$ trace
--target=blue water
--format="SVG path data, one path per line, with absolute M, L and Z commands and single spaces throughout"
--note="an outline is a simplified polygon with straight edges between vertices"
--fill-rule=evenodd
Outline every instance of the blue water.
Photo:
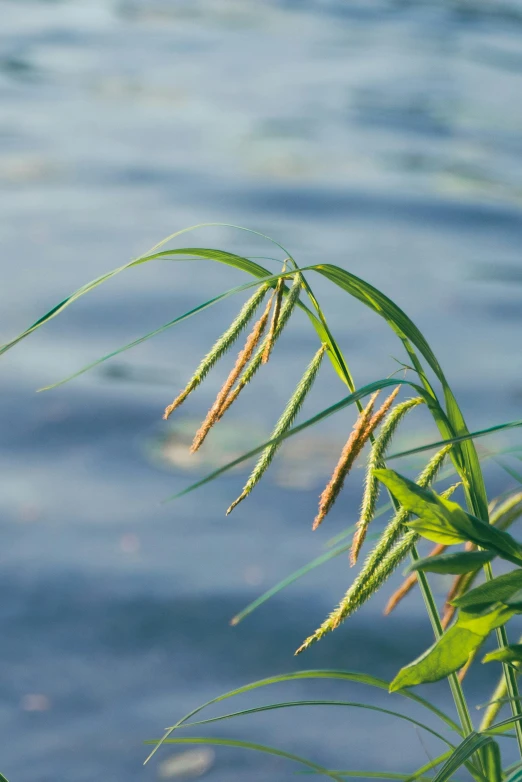
M 0 342 L 12 337 L 73 289 L 144 251 L 169 233 L 196 223 L 215 220 L 244 225 L 271 235 L 290 248 L 300 263 L 334 262 L 368 279 L 394 298 L 422 328 L 447 372 L 472 428 L 520 417 L 522 391 L 520 354 L 522 202 L 522 2 L 471 0 L 413 2 L 174 0 L 0 0 Z M 34 392 L 244 279 L 238 272 L 199 262 L 150 264 L 122 275 L 84 299 L 2 359 L 0 470 L 2 673 L 0 770 L 12 781 L 155 780 L 166 768 L 141 765 L 147 751 L 143 743 L 202 701 L 257 678 L 289 670 L 324 666 L 368 670 L 387 678 L 429 644 L 430 629 L 416 596 L 388 620 L 379 620 L 386 595 L 379 596 L 339 631 L 296 661 L 292 652 L 337 601 L 352 579 L 344 556 L 309 575 L 233 629 L 228 620 L 259 593 L 324 550 L 329 538 L 357 519 L 360 473 L 355 473 L 323 530 L 309 534 L 317 497 L 353 420 L 347 411 L 288 448 L 250 500 L 225 519 L 223 512 L 243 484 L 244 469 L 169 506 L 159 501 L 265 436 L 316 343 L 307 321 L 298 314 L 264 373 L 210 440 L 200 460 L 190 463 L 183 448 L 227 371 L 219 367 L 167 429 L 160 414 L 236 309 L 230 301 L 51 393 Z M 209 727 L 200 734 L 260 740 L 335 767 L 409 772 L 438 750 L 432 741 L 378 713 L 318 708 L 269 713 Z M 322 281 L 311 278 L 359 384 L 393 372 L 401 349 L 377 318 Z M 373 702 L 421 717 L 422 711 L 395 697 L 349 684 L 295 683 L 227 704 L 231 710 L 272 700 L 318 697 Z M 217 752 L 206 775 L 211 780 L 293 778 L 295 768 L 282 760 L 226 749 Z M 207 227 L 175 244 L 218 247 L 253 255 L 282 257 L 271 245 L 231 229 Z M 332 371 L 325 367 L 307 413 L 344 394 Z M 472 704 L 487 698 L 482 670 L 467 685 Z M 422 442 L 435 434 L 421 415 L 410 430 L 410 441 Z M 499 470 L 488 471 L 492 495 L 511 485 Z M 427 694 L 451 710 L 445 686 L 427 688 Z M 518 441 L 514 435 L 490 441 L 497 446 Z M 184 748 L 168 748 L 159 761 Z

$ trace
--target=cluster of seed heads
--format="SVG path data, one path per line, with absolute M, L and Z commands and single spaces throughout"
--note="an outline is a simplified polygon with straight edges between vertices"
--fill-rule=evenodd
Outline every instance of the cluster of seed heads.
M 303 286 L 303 279 L 298 269 L 291 272 L 292 283 L 288 288 L 284 276 L 280 277 L 274 289 L 264 283 L 244 305 L 232 323 L 201 362 L 186 386 L 165 410 L 164 419 L 168 418 L 201 383 L 212 368 L 236 342 L 265 300 L 264 310 L 248 335 L 232 369 L 195 436 L 190 451 L 197 451 L 214 425 L 218 422 L 261 367 L 268 362 L 272 351 L 298 302 Z M 342 491 L 346 478 L 367 443 L 371 441 L 360 513 L 350 553 L 350 565 L 356 563 L 378 503 L 380 486 L 374 470 L 384 467 L 386 453 L 399 426 L 406 414 L 424 402 L 420 396 L 394 404 L 400 389 L 398 385 L 376 410 L 378 392 L 371 396 L 366 406 L 362 408 L 324 490 L 320 496 L 318 510 L 312 526 L 314 530 L 321 525 Z M 389 577 L 411 550 L 420 536 L 405 526 L 411 515 L 399 506 L 379 537 L 378 541 L 364 562 L 361 569 L 338 606 L 295 653 L 299 653 L 336 628 L 367 601 Z M 287 403 L 272 432 L 269 443 L 262 452 L 240 494 L 227 510 L 227 515 L 248 496 L 269 467 L 282 441 L 294 422 L 318 374 L 327 346 L 322 344 L 313 357 Z M 435 454 L 418 477 L 417 484 L 425 489 L 435 480 L 452 446 L 446 446 Z M 504 526 L 522 512 L 522 494 L 507 501 L 497 508 L 491 522 Z M 447 626 L 453 615 L 449 600 L 468 588 L 475 574 L 457 576 L 448 597 L 444 622 Z M 388 614 L 416 584 L 417 574 L 409 576 L 385 607 Z M 432 550 L 431 555 L 441 554 L 445 547 L 439 545 Z M 460 483 L 444 491 L 444 496 L 450 496 Z

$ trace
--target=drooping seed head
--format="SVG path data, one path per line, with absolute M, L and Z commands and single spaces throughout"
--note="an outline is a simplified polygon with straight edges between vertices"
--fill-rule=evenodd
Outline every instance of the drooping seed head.
M 268 336 L 265 337 L 243 374 L 239 379 L 236 388 L 232 390 L 228 397 L 224 402 L 219 412 L 218 420 L 221 418 L 231 405 L 237 398 L 242 390 L 253 378 L 261 366 L 264 353 L 268 343 Z M 298 273 L 295 274 L 293 283 L 287 294 L 280 311 L 279 317 L 275 326 L 271 341 L 272 348 L 284 329 L 297 303 L 302 287 L 302 276 Z
M 320 496 L 318 512 L 313 523 L 313 531 L 318 528 L 335 502 L 344 485 L 344 481 L 366 441 L 365 437 L 373 411 L 374 404 L 379 392 L 372 395 L 367 405 L 360 414 L 341 453 L 330 480 Z
M 322 345 L 313 358 L 295 389 L 276 425 L 269 440 L 276 440 L 285 435 L 292 425 L 302 405 L 316 378 L 327 346 Z M 240 495 L 230 506 L 227 511 L 227 515 L 244 499 L 248 496 L 270 465 L 282 442 L 274 442 L 263 451 L 257 462 Z
M 235 364 L 201 426 L 197 432 L 190 450 L 192 454 L 201 446 L 212 426 L 216 423 L 219 417 L 220 410 L 237 379 L 250 359 L 259 341 L 266 326 L 269 316 L 272 302 L 273 294 L 272 294 L 261 317 L 256 323 L 245 343 L 244 347 L 239 353 Z
M 269 286 L 264 283 L 243 306 L 229 327 L 215 343 L 212 348 L 202 360 L 185 388 L 165 410 L 163 418 L 167 420 L 174 410 L 179 407 L 192 391 L 199 386 L 210 370 L 235 342 L 254 315 L 265 295 Z
M 359 573 L 338 606 L 309 639 L 308 637 L 295 654 L 298 654 L 340 625 L 345 619 L 356 611 L 373 595 L 392 573 L 404 558 L 418 539 L 418 535 L 403 526 L 411 515 L 404 509 L 400 509 L 386 527 L 376 545 L 365 561 Z M 427 488 L 437 475 L 452 446 L 445 446 L 433 456 L 417 479 L 417 484 L 423 488 Z M 449 497 L 460 484 L 456 484 L 444 492 L 442 496 Z

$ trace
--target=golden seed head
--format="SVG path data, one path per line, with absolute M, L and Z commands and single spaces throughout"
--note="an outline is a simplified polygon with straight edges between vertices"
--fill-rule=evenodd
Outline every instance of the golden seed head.
M 270 312 L 272 301 L 273 293 L 269 300 L 262 316 L 256 323 L 250 334 L 247 338 L 244 348 L 239 353 L 234 366 L 227 379 L 218 394 L 215 401 L 195 436 L 190 451 L 192 453 L 196 452 L 202 444 L 213 425 L 218 421 L 220 411 L 226 399 L 234 384 L 252 355 L 259 341 L 266 326 Z
M 187 397 L 203 380 L 211 369 L 236 341 L 245 327 L 252 318 L 267 292 L 269 286 L 264 283 L 243 306 L 234 320 L 201 361 L 194 374 L 185 388 L 165 410 L 163 417 L 166 421 L 174 410 L 182 404 Z
M 320 497 L 318 512 L 311 528 L 315 531 L 322 522 L 335 502 L 343 486 L 345 480 L 355 460 L 365 444 L 367 438 L 365 436 L 378 392 L 372 395 L 366 407 L 360 414 L 342 451 L 331 478 Z

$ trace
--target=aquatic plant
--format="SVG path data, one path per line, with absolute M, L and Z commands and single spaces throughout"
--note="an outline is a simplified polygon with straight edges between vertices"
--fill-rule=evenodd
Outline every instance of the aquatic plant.
M 422 594 L 436 640 L 423 655 L 401 669 L 390 683 L 367 673 L 330 670 L 300 671 L 261 680 L 228 692 L 193 710 L 153 741 L 151 756 L 164 744 L 214 744 L 254 750 L 297 761 L 315 773 L 338 780 L 345 776 L 446 781 L 463 765 L 477 782 L 522 779 L 522 707 L 517 680 L 522 658 L 522 643 L 509 644 L 506 625 L 522 611 L 522 546 L 507 530 L 522 514 L 521 492 L 489 502 L 474 439 L 500 430 L 522 426 L 521 420 L 470 432 L 450 386 L 425 337 L 403 311 L 381 291 L 338 265 L 323 263 L 301 268 L 287 250 L 274 242 L 283 255 L 275 273 L 249 258 L 220 250 L 201 248 L 163 249 L 184 231 L 169 237 L 146 254 L 78 289 L 0 350 L 4 353 L 89 291 L 123 271 L 160 259 L 183 260 L 210 259 L 249 274 L 253 279 L 206 302 L 55 384 L 60 384 L 235 294 L 250 291 L 251 295 L 229 327 L 201 361 L 190 380 L 165 411 L 165 419 L 205 380 L 213 367 L 235 343 L 264 301 L 265 309 L 248 336 L 234 366 L 196 435 L 191 450 L 196 450 L 256 373 L 266 366 L 287 323 L 298 310 L 306 315 L 317 335 L 318 347 L 273 429 L 270 439 L 183 490 L 176 497 L 194 491 L 247 459 L 259 458 L 239 497 L 230 506 L 227 513 L 247 497 L 268 469 L 283 441 L 354 405 L 359 412 L 319 503 L 314 529 L 324 522 L 335 501 L 339 502 L 350 470 L 369 445 L 359 522 L 336 539 L 332 548 L 261 596 L 231 621 L 236 624 L 288 584 L 346 551 L 355 566 L 363 544 L 372 543 L 363 565 L 330 615 L 299 647 L 298 654 L 339 627 L 380 589 L 408 554 L 412 559 L 407 579 L 388 601 L 388 613 L 418 585 Z M 284 750 L 247 741 L 210 737 L 186 737 L 177 731 L 263 711 L 318 705 L 380 711 L 429 732 L 445 745 L 444 751 L 421 768 L 403 775 L 381 772 L 331 770 Z M 308 281 L 309 274 L 321 276 L 369 308 L 392 329 L 407 355 L 404 376 L 379 378 L 357 389 L 344 354 L 330 329 L 324 313 Z M 262 687 L 300 679 L 332 679 L 375 687 L 419 704 L 453 731 L 453 741 L 423 722 L 392 709 L 348 701 L 308 700 L 274 703 L 205 719 L 194 719 L 205 707 Z M 474 727 L 461 680 L 491 633 L 497 637 L 498 649 L 487 654 L 481 662 L 499 664 L 503 673 L 480 726 Z M 327 356 L 347 394 L 301 423 L 294 423 Z M 427 411 L 439 432 L 439 440 L 398 453 L 390 453 L 394 438 L 405 418 L 419 409 Z M 413 686 L 443 680 L 448 681 L 456 708 L 457 721 L 411 690 Z M 441 619 L 428 580 L 429 572 L 455 575 Z M 392 460 L 434 451 L 415 480 L 387 467 Z M 498 738 L 514 734 L 521 757 L 511 768 L 503 768 Z M 423 538 L 436 544 L 430 555 L 420 558 L 416 544 Z M 493 564 L 499 560 L 512 566 L 508 572 L 494 577 Z M 390 512 L 390 521 L 374 533 L 376 518 Z M 375 411 L 379 391 L 393 387 L 392 392 Z M 498 722 L 499 708 L 508 703 L 512 715 Z M 454 477 L 453 484 L 436 492 L 439 482 Z M 388 501 L 378 506 L 381 491 L 388 493 Z M 401 392 L 413 393 L 413 397 L 398 399 Z M 458 489 L 462 503 L 451 498 Z M 475 586 L 481 572 L 486 580 Z

